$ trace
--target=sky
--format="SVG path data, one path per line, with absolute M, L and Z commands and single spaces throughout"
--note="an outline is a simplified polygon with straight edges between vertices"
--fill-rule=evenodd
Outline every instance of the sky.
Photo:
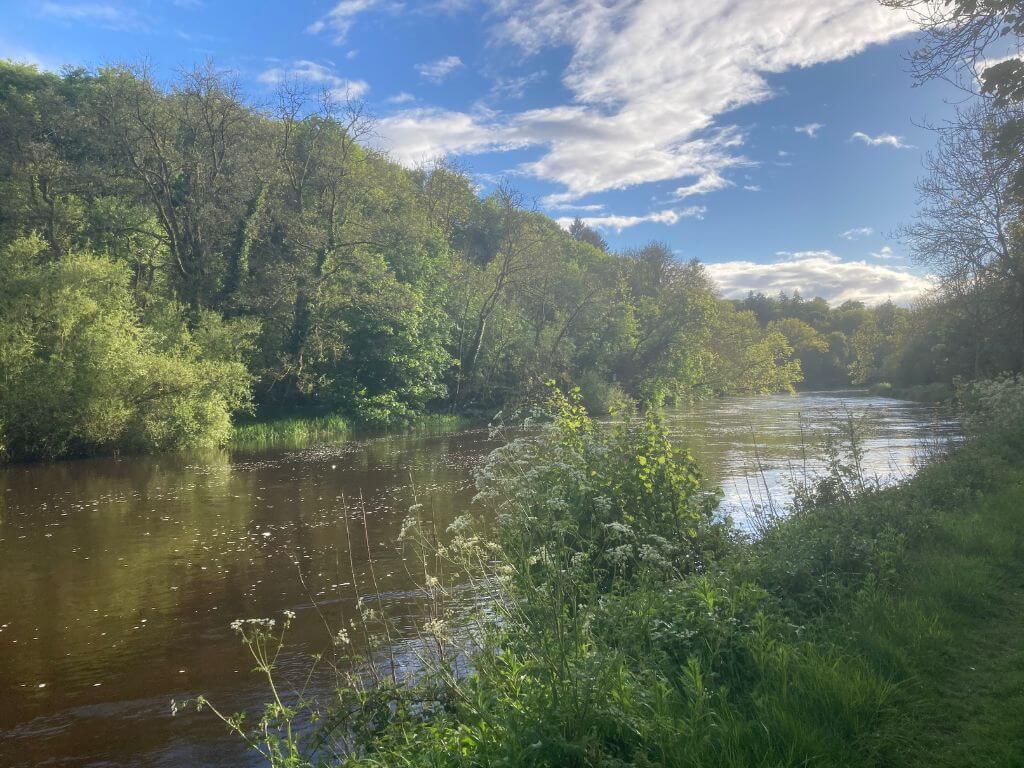
M 680 259 L 701 259 L 728 298 L 753 290 L 821 295 L 834 304 L 850 299 L 908 304 L 931 285 L 894 233 L 915 214 L 915 183 L 936 137 L 927 127 L 948 118 L 965 94 L 940 81 L 914 87 L 906 58 L 917 37 L 904 16 L 871 0 L 339 0 L 293 0 L 289 3 L 219 0 L 0 0 L 0 56 L 52 69 L 147 60 L 163 80 L 206 59 L 235 74 L 253 104 L 270 104 L 277 84 L 287 78 L 363 101 L 376 122 L 371 143 L 410 168 L 448 156 L 469 172 L 483 194 L 505 179 L 565 226 L 579 215 L 619 250 L 664 241 Z

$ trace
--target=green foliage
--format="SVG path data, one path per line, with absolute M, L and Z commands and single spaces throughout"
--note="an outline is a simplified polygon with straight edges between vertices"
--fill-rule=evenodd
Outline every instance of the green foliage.
M 230 434 L 230 413 L 248 405 L 249 376 L 224 338 L 245 336 L 241 327 L 226 329 L 219 317 L 207 317 L 192 334 L 181 322 L 142 326 L 132 299 L 127 270 L 105 258 L 83 253 L 71 253 L 57 263 L 39 263 L 44 244 L 38 237 L 15 241 L 4 249 L 0 274 L 0 421 L 4 426 L 6 448 L 13 459 L 45 458 L 113 450 L 161 450 L 222 445 Z M 174 316 L 175 308 L 167 307 L 165 315 Z
M 503 184 L 481 199 L 466 175 L 445 164 L 411 173 L 361 144 L 372 128 L 359 104 L 320 100 L 284 88 L 271 113 L 248 105 L 232 76 L 207 65 L 183 72 L 168 89 L 158 85 L 147 68 L 118 66 L 53 74 L 0 62 L 0 248 L 30 236 L 41 238 L 36 262 L 60 265 L 38 274 L 52 276 L 87 253 L 120 266 L 119 310 L 133 321 L 143 345 L 162 353 L 152 375 L 190 382 L 197 365 L 223 359 L 244 364 L 253 381 L 253 400 L 258 413 L 337 414 L 353 426 L 404 427 L 430 412 L 487 412 L 531 401 L 550 377 L 567 387 L 584 384 L 590 404 L 600 412 L 628 399 L 657 402 L 733 392 L 789 389 L 800 375 L 781 336 L 749 328 L 729 351 L 713 349 L 720 309 L 713 284 L 698 263 L 682 264 L 660 243 L 619 255 L 582 222 L 567 232 L 550 219 L 529 209 L 521 195 Z M 126 445 L 128 421 L 149 431 L 131 438 L 139 449 L 221 441 L 228 432 L 220 412 L 247 402 L 211 371 L 210 411 L 130 419 L 130 407 L 111 400 L 95 435 L 61 439 L 41 453 L 100 451 Z M 210 419 L 209 438 L 191 439 L 202 419 Z M 726 371 L 731 354 L 746 356 L 743 366 Z M 108 390 L 125 371 L 113 365 Z M 222 348 L 232 335 L 244 341 L 235 349 Z M 52 441 L 25 433 L 18 441 Z
M 744 300 L 735 302 L 736 308 L 754 313 L 760 325 L 767 331 L 781 334 L 799 362 L 804 386 L 811 389 L 875 384 L 885 379 L 900 385 L 930 383 L 942 374 L 933 367 L 921 367 L 921 360 L 912 357 L 915 340 L 911 330 L 921 326 L 934 327 L 930 319 L 924 318 L 923 310 L 911 311 L 887 302 L 871 309 L 859 302 L 845 302 L 834 309 L 821 299 L 806 300 L 796 293 L 792 297 L 782 294 L 775 298 L 753 293 Z
M 702 488 L 700 473 L 691 455 L 672 446 L 655 411 L 611 427 L 598 427 L 588 417 L 578 392 L 566 397 L 556 390 L 548 404 L 554 422 L 537 437 L 520 438 L 493 453 L 477 478 L 478 500 L 495 506 L 506 556 L 524 567 L 523 575 L 531 585 L 558 579 L 567 572 L 586 574 L 585 582 L 595 582 L 605 592 L 621 582 L 629 584 L 641 579 L 662 579 L 703 569 L 725 542 L 724 525 L 713 518 L 718 496 Z
M 714 355 L 711 376 L 711 390 L 748 394 L 759 394 L 781 391 L 791 391 L 802 378 L 800 361 L 792 358 L 794 351 L 787 338 L 781 331 L 773 328 L 762 330 L 753 311 L 735 311 L 729 304 L 724 304 L 716 325 L 713 343 Z
M 497 507 L 497 528 L 463 517 L 441 539 L 414 507 L 403 529 L 404 557 L 423 571 L 423 590 L 433 617 L 420 628 L 422 672 L 400 681 L 369 661 L 382 651 L 355 651 L 348 630 L 338 634 L 356 674 L 346 672 L 335 700 L 323 710 L 304 690 L 284 700 L 274 663 L 284 640 L 265 619 L 237 624 L 270 686 L 271 700 L 257 724 L 218 714 L 273 766 L 707 766 L 819 766 L 1012 765 L 1024 741 L 1019 644 L 1024 602 L 1024 523 L 1019 515 L 1022 433 L 1019 428 L 969 444 L 900 487 L 881 490 L 862 477 L 855 423 L 847 423 L 831 444 L 829 469 L 794 511 L 753 540 L 730 536 L 688 455 L 669 444 L 653 415 L 634 417 L 622 426 L 602 426 L 590 420 L 577 397 L 552 394 L 540 430 L 497 450 L 479 476 L 480 502 Z M 1016 414 L 1019 383 L 1012 379 L 976 389 L 978 397 L 1006 419 Z M 466 577 L 491 597 L 480 611 L 453 610 L 448 602 Z M 381 619 L 364 607 L 352 629 Z
M 1019 430 L 1024 422 L 1024 376 L 1019 374 L 1002 376 L 994 379 L 969 382 L 956 381 L 956 397 L 962 413 L 965 426 L 976 435 L 981 435 Z

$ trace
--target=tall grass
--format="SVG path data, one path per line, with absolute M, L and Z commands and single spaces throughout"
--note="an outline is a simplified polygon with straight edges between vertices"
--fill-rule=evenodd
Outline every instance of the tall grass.
M 255 450 L 273 447 L 297 447 L 314 443 L 341 440 L 350 436 L 352 429 L 348 421 L 341 416 L 332 414 L 318 417 L 282 417 L 269 420 L 235 425 L 230 447 L 238 449 Z
M 257 729 L 226 719 L 276 766 L 759 766 L 1011 766 L 1024 750 L 1024 649 L 1024 515 L 1020 515 L 1024 466 L 1024 431 L 1012 425 L 931 466 L 900 487 L 884 489 L 856 477 L 858 448 L 832 448 L 829 474 L 804 492 L 794 513 L 747 540 L 715 515 L 716 493 L 705 487 L 690 455 L 670 442 L 654 413 L 608 427 L 591 422 L 578 400 L 554 396 L 548 428 L 518 438 L 494 453 L 478 477 L 480 513 L 439 532 L 422 506 L 414 506 L 402 531 L 403 562 L 416 574 L 429 608 L 419 632 L 420 670 L 405 680 L 379 672 L 341 678 L 334 702 L 271 703 Z M 362 636 L 393 640 L 371 600 L 363 604 Z M 490 599 L 478 610 L 459 609 L 452 597 L 466 581 Z M 249 648 L 283 643 L 260 623 L 239 625 Z M 368 642 L 346 669 L 376 669 L 370 659 L 388 658 Z M 308 741 L 295 736 L 296 719 L 319 723 Z
M 380 428 L 372 429 L 350 421 L 337 413 L 325 416 L 309 417 L 280 417 L 262 421 L 239 424 L 234 427 L 230 447 L 237 450 L 261 450 L 269 448 L 299 448 L 313 444 L 345 440 L 358 434 L 382 432 Z M 441 434 L 465 426 L 467 422 L 459 416 L 448 414 L 422 414 L 410 424 L 392 428 L 387 432 L 421 434 Z

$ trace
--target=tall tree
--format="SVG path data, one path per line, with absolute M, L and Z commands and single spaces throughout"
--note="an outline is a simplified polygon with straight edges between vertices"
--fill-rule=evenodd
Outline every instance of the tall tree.
M 1006 121 L 1020 119 L 1020 111 L 983 104 L 960 112 L 956 121 L 940 129 L 937 149 L 925 158 L 928 174 L 918 185 L 921 204 L 914 223 L 904 228 L 903 234 L 910 244 L 914 257 L 935 272 L 949 291 L 961 291 L 964 285 L 998 284 L 1005 286 L 1004 297 L 1011 297 L 1003 319 L 1017 329 L 1018 368 L 1024 367 L 1024 251 L 1021 198 L 1013 192 L 1012 181 L 1020 161 L 1000 151 L 998 136 Z M 983 300 L 987 295 L 979 292 L 976 299 Z M 987 294 L 991 299 L 1001 292 Z

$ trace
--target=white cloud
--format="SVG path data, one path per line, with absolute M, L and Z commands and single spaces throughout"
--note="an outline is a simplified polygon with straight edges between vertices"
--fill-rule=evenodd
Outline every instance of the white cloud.
M 327 88 L 335 98 L 344 99 L 348 98 L 359 99 L 369 91 L 369 86 L 364 80 L 351 80 L 338 76 L 329 68 L 315 62 L 306 60 L 298 60 L 287 66 L 279 66 L 268 69 L 261 73 L 257 79 L 265 84 L 274 85 L 287 80 L 305 81 Z
M 679 187 L 675 191 L 675 197 L 678 199 L 683 199 L 690 196 L 698 195 L 702 195 L 725 188 L 732 186 L 732 182 L 729 181 L 716 171 L 711 171 L 702 176 L 694 184 Z
M 710 0 L 700 3 L 656 0 L 491 0 L 492 37 L 496 43 L 516 45 L 528 55 L 546 48 L 566 47 L 571 59 L 561 78 L 572 99 L 561 105 L 515 113 L 464 113 L 465 120 L 474 124 L 469 147 L 478 148 L 480 133 L 501 134 L 510 145 L 542 147 L 540 157 L 520 167 L 518 171 L 562 186 L 562 201 L 598 192 L 660 181 L 720 175 L 745 161 L 741 152 L 743 133 L 719 119 L 737 107 L 767 99 L 773 94 L 765 75 L 841 59 L 912 30 L 906 18 L 869 0 L 774 0 Z M 391 146 L 399 146 L 386 124 L 379 129 Z M 462 151 L 456 142 L 445 143 L 452 153 Z
M 102 2 L 44 2 L 40 7 L 40 12 L 44 15 L 68 21 L 83 22 L 90 22 L 115 29 L 143 29 L 146 25 L 134 10 L 110 3 Z
M 761 192 L 761 185 L 744 185 L 743 189 L 750 192 Z
M 495 79 L 489 94 L 492 98 L 513 100 L 522 98 L 528 87 L 541 80 L 548 74 L 544 69 L 530 74 L 514 77 L 499 77 Z
M 39 70 L 57 72 L 61 69 L 62 63 L 56 60 L 52 60 L 33 51 L 16 45 L 11 45 L 5 40 L 0 37 L 0 59 L 5 59 L 16 62 L 36 66 Z
M 886 245 L 881 248 L 878 252 L 872 252 L 871 256 L 878 259 L 892 259 L 898 257 L 890 246 Z
M 460 57 L 454 55 L 450 55 L 432 62 L 419 64 L 415 66 L 416 71 L 424 78 L 436 84 L 441 83 L 446 77 L 459 68 L 463 67 L 463 63 Z
M 404 110 L 380 120 L 377 125 L 378 133 L 388 139 L 375 138 L 374 142 L 378 148 L 388 151 L 394 160 L 411 167 L 449 155 L 478 153 L 509 150 L 525 146 L 527 142 L 513 130 L 500 126 L 487 124 L 472 114 L 433 108 L 417 108 Z
M 595 212 L 603 210 L 605 206 L 602 204 L 585 204 L 563 203 L 554 203 L 548 206 L 550 209 L 558 211 L 570 211 Z
M 853 240 L 865 237 L 871 236 L 874 232 L 873 228 L 869 227 L 858 227 L 849 229 L 839 234 L 839 237 L 846 240 Z
M 743 298 L 750 290 L 771 295 L 784 291 L 791 294 L 798 291 L 806 298 L 820 296 L 835 305 L 853 299 L 873 305 L 889 300 L 906 305 L 932 288 L 932 281 L 902 269 L 859 261 L 846 261 L 829 251 L 806 251 L 780 255 L 783 259 L 774 263 L 764 264 L 747 261 L 734 261 L 707 265 L 708 272 L 717 283 L 727 298 Z
M 412 94 L 403 91 L 386 99 L 387 103 L 400 105 L 413 102 L 417 99 Z
M 318 34 L 324 31 L 329 31 L 333 33 L 333 41 L 337 44 L 344 42 L 357 16 L 362 13 L 382 5 L 381 0 L 341 0 L 326 14 L 308 26 L 306 31 L 312 34 Z
M 850 138 L 851 142 L 855 140 L 860 141 L 869 146 L 875 147 L 882 146 L 889 146 L 896 149 L 911 149 L 916 148 L 912 145 L 906 143 L 903 137 L 890 134 L 881 134 L 877 136 L 872 136 L 860 131 L 855 131 Z
M 824 127 L 824 124 L 813 122 L 805 125 L 793 127 L 795 132 L 796 132 L 805 134 L 812 139 L 817 137 L 818 132 Z
M 690 206 L 680 210 L 663 210 L 640 216 L 609 215 L 593 217 L 585 217 L 581 220 L 589 227 L 620 232 L 624 229 L 632 227 L 645 223 L 658 223 L 668 225 L 673 225 L 685 218 L 693 218 L 702 219 L 706 209 L 702 206 Z M 556 220 L 560 226 L 567 229 L 574 221 L 574 217 L 563 217 Z

